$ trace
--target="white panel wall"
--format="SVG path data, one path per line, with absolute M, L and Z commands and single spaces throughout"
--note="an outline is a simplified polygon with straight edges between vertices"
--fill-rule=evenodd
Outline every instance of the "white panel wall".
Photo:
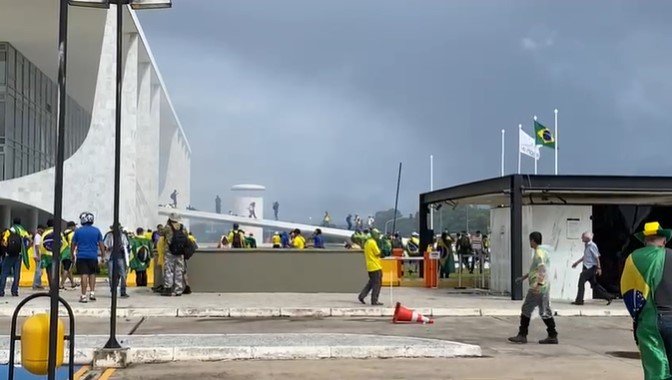
M 541 205 L 523 207 L 523 273 L 527 272 L 530 265 L 532 252 L 529 246 L 529 234 L 534 231 L 541 232 L 544 240 L 543 244 L 549 247 L 551 264 L 550 272 L 551 280 L 551 295 L 552 299 L 574 300 L 577 290 L 579 269 L 572 269 L 571 264 L 583 255 L 583 244 L 580 239 L 581 232 L 591 230 L 592 224 L 591 220 L 592 206 L 571 206 Z M 491 221 L 492 235 L 491 242 L 492 256 L 491 289 L 497 292 L 510 292 L 510 210 L 505 208 L 491 210 Z M 586 291 L 586 299 L 592 298 L 592 291 L 588 285 Z

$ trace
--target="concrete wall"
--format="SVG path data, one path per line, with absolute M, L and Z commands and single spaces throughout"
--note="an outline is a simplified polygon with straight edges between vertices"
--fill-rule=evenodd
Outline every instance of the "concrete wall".
M 583 244 L 580 239 L 582 232 L 591 230 L 592 226 L 591 218 L 592 206 L 553 206 L 540 205 L 523 207 L 523 273 L 527 273 L 531 262 L 532 252 L 529 246 L 529 234 L 534 231 L 538 231 L 542 233 L 544 239 L 543 244 L 549 248 L 551 264 L 550 272 L 551 282 L 551 295 L 552 299 L 569 300 L 574 300 L 577 292 L 579 269 L 572 269 L 571 264 L 583 255 Z M 506 208 L 491 209 L 491 227 L 492 231 L 491 242 L 492 257 L 491 290 L 498 292 L 510 292 L 510 210 Z M 586 299 L 592 298 L 592 291 L 587 284 L 586 291 Z M 527 284 L 523 289 L 527 292 Z
M 363 254 L 359 251 L 348 251 L 310 250 L 300 251 L 254 250 L 199 250 L 189 261 L 189 281 L 193 291 L 200 292 L 282 292 L 315 293 L 319 292 L 332 293 L 353 293 L 353 301 L 368 279 Z

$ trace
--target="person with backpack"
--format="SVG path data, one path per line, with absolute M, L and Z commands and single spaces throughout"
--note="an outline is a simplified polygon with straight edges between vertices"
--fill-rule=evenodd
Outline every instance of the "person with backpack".
M 12 226 L 2 234 L 2 243 L 5 252 L 5 256 L 2 262 L 0 274 L 0 297 L 4 297 L 5 293 L 5 287 L 8 276 L 13 273 L 13 281 L 11 289 L 12 296 L 18 297 L 18 290 L 20 279 L 22 261 L 28 260 L 26 248 L 30 243 L 30 234 L 22 227 L 20 218 L 14 218 Z
M 164 282 L 162 296 L 180 296 L 184 293 L 185 285 L 184 277 L 185 271 L 185 255 L 189 255 L 189 252 L 193 246 L 188 237 L 188 233 L 180 221 L 179 215 L 172 213 L 169 217 L 167 224 L 161 231 L 161 234 L 165 240 L 166 250 L 164 256 Z
M 245 248 L 245 244 L 246 238 L 243 231 L 240 230 L 238 224 L 234 222 L 233 227 L 228 236 L 228 241 L 232 248 Z

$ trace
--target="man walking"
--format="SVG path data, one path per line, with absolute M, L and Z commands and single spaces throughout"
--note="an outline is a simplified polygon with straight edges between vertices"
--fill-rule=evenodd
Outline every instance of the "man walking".
M 98 260 L 99 256 L 105 251 L 102 234 L 100 230 L 93 226 L 94 220 L 94 214 L 85 212 L 80 215 L 80 221 L 81 227 L 75 230 L 72 240 L 72 245 L 71 249 L 73 253 L 77 271 L 81 276 L 81 294 L 79 302 L 83 303 L 96 300 L 95 293 L 96 275 L 99 271 Z M 87 287 L 90 286 L 90 292 L 87 300 Z
M 256 210 L 256 202 L 251 202 L 248 208 L 249 214 L 249 218 L 252 218 L 257 219 L 256 213 L 255 208 Z
M 179 216 L 174 213 L 169 216 L 167 225 L 162 229 L 161 233 L 165 240 L 166 251 L 164 258 L 164 286 L 162 296 L 181 296 L 185 288 L 184 276 L 185 270 L 185 261 L 184 256 L 189 240 L 187 233 L 183 226 L 179 221 Z
M 215 210 L 217 214 L 221 214 L 221 199 L 219 195 L 217 195 L 215 199 Z
M 6 254 L 2 262 L 0 276 L 0 297 L 4 297 L 5 293 L 5 287 L 8 276 L 13 273 L 13 281 L 11 289 L 12 296 L 18 297 L 22 261 L 26 255 L 26 247 L 30 240 L 28 232 L 22 227 L 20 218 L 14 218 L 12 226 L 7 230 L 3 234 L 1 242 L 4 248 Z
M 602 273 L 600 259 L 600 254 L 597 246 L 593 241 L 593 233 L 588 231 L 583 233 L 581 239 L 585 245 L 584 254 L 582 258 L 573 263 L 572 268 L 576 268 L 581 263 L 583 263 L 583 269 L 579 277 L 578 290 L 576 298 L 572 305 L 584 305 L 585 282 L 589 282 L 594 293 L 595 298 L 603 298 L 607 300 L 607 305 L 610 305 L 614 297 L 605 290 L 597 281 L 597 276 L 601 276 Z
M 175 190 L 171 193 L 170 197 L 173 203 L 172 204 L 173 208 L 177 208 L 177 199 L 178 193 L 176 189 L 173 189 Z
M 508 338 L 509 342 L 523 344 L 527 343 L 528 330 L 532 313 L 536 307 L 539 309 L 539 313 L 547 328 L 548 337 L 539 341 L 539 344 L 558 344 L 558 334 L 556 330 L 556 326 L 550 306 L 550 280 L 549 271 L 550 262 L 548 253 L 545 249 L 541 247 L 542 241 L 542 234 L 539 232 L 534 232 L 529 235 L 530 242 L 530 246 L 534 251 L 531 266 L 529 272 L 525 275 L 517 279 L 516 282 L 521 282 L 528 278 L 529 282 L 529 289 L 522 306 L 519 331 L 517 336 Z
M 382 269 L 381 252 L 376 241 L 380 238 L 380 233 L 377 229 L 373 229 L 370 234 L 364 245 L 364 252 L 366 264 L 366 268 L 368 273 L 369 279 L 366 285 L 359 294 L 358 299 L 362 304 L 365 304 L 365 299 L 371 291 L 371 304 L 375 306 L 383 306 L 378 300 L 382 285 Z
M 672 250 L 664 247 L 672 238 L 672 230 L 662 228 L 658 222 L 645 223 L 644 231 L 635 235 L 646 246 L 632 252 L 626 260 L 621 279 L 621 289 L 625 305 L 633 319 L 633 330 L 635 342 L 639 348 L 645 380 L 671 379 L 672 375 L 670 367 L 672 360 Z
M 352 229 L 352 214 L 348 214 L 347 218 L 346 216 L 347 229 L 350 230 Z

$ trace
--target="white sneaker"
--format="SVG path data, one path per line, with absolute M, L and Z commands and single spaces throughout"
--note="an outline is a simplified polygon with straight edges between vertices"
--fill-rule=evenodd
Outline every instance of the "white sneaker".
M 87 297 L 86 295 L 81 295 L 80 298 L 79 302 L 82 303 L 86 303 L 88 302 Z
M 92 301 L 96 301 L 96 298 L 94 292 L 90 292 L 89 296 L 89 300 Z

